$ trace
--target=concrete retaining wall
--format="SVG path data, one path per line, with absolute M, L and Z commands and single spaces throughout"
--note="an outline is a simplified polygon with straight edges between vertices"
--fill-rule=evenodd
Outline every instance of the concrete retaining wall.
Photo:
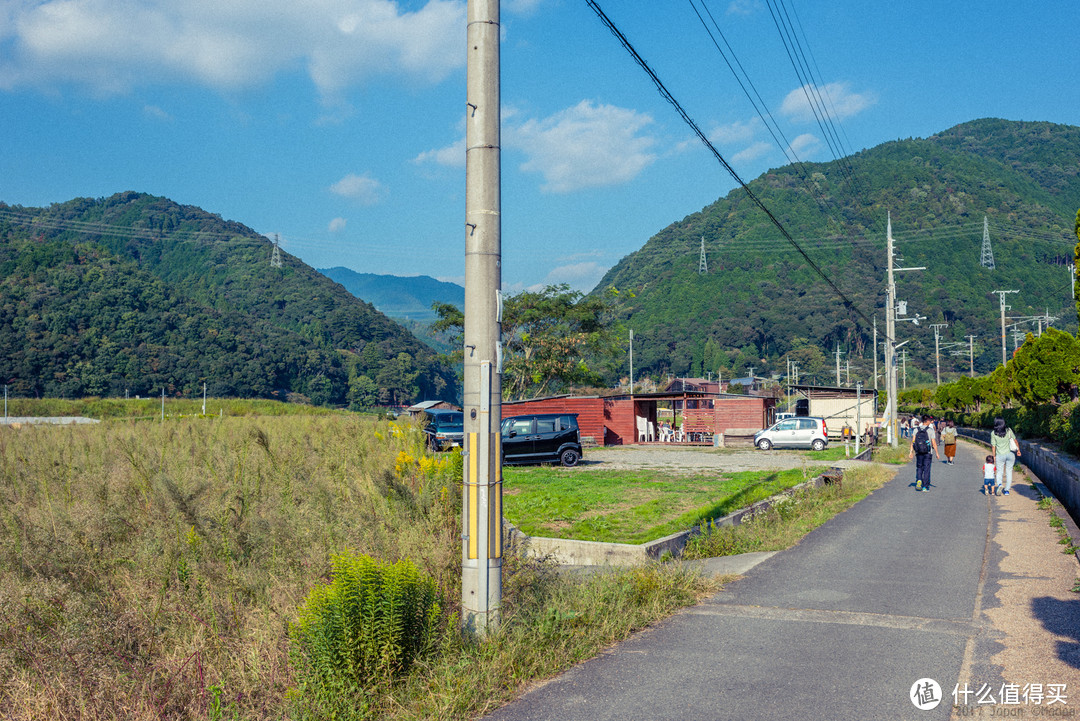
M 1026 466 L 1044 483 L 1077 523 L 1080 524 L 1080 460 L 1061 451 L 1056 445 L 1039 441 L 1030 441 L 1018 439 L 1021 451 L 1019 462 Z M 990 431 L 979 429 L 957 428 L 961 435 L 989 445 Z
M 508 546 L 511 553 L 519 553 L 531 558 L 549 557 L 562 565 L 585 566 L 599 566 L 603 565 L 622 566 L 639 564 L 651 560 L 658 560 L 666 554 L 676 557 L 680 555 L 688 540 L 702 531 L 698 526 L 645 544 L 623 544 L 528 536 L 504 520 L 504 531 L 507 535 Z M 733 526 L 738 525 L 746 518 L 766 510 L 779 500 L 786 498 L 801 489 L 820 486 L 837 477 L 827 478 L 823 475 L 792 487 L 786 491 L 710 522 L 707 527 Z

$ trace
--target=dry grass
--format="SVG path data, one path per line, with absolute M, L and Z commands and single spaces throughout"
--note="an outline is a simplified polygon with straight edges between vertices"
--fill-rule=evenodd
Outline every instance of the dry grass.
M 462 719 L 490 710 L 533 682 L 563 670 L 716 588 L 715 582 L 676 568 L 641 567 L 581 580 L 563 578 L 544 565 L 505 559 L 502 624 L 483 644 L 471 643 L 455 632 L 460 600 L 460 455 L 423 456 L 423 440 L 417 428 L 351 415 L 311 417 L 180 419 L 165 422 L 114 421 L 92 426 L 0 428 L 0 718 L 15 720 L 305 719 L 326 717 L 311 704 L 291 662 L 288 627 L 311 588 L 329 580 L 331 555 L 347 550 L 391 563 L 407 557 L 437 581 L 443 601 L 445 632 L 436 653 L 418 662 L 407 677 L 360 691 L 335 703 L 337 718 Z
M 267 419 L 242 418 L 154 423 L 116 422 L 97 426 L 0 428 L 0 718 L 114 719 L 212 718 L 221 707 L 242 718 L 276 717 L 292 681 L 285 628 L 310 588 L 328 576 L 330 554 L 347 548 L 392 561 L 408 556 L 437 579 L 447 599 L 458 599 L 457 485 L 446 472 L 423 473 L 409 458 L 398 473 L 399 456 L 420 457 L 423 444 L 415 428 L 350 417 Z

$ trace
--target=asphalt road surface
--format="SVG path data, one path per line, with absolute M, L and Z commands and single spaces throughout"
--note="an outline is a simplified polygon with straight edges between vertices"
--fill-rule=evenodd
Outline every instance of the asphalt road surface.
M 796 546 L 772 556 L 718 594 L 578 666 L 484 718 L 494 721 L 650 720 L 783 719 L 931 720 L 951 718 L 954 686 L 999 688 L 1005 681 L 990 658 L 1000 647 L 997 634 L 983 613 L 1002 577 L 1000 548 L 992 543 L 998 499 L 978 493 L 982 450 L 962 443 L 955 466 L 934 462 L 931 492 L 915 492 L 913 463 L 902 468 L 897 477 L 857 505 L 815 530 Z M 938 683 L 940 704 L 929 710 L 918 709 L 910 695 L 916 682 L 927 677 Z M 972 709 L 989 718 L 990 707 Z M 1010 683 L 1041 679 L 1010 679 Z

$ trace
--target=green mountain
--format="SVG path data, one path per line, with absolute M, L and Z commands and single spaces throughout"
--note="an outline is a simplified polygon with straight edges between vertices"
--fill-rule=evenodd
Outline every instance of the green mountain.
M 391 318 L 424 321 L 432 321 L 438 316 L 432 309 L 433 302 L 450 303 L 462 308 L 464 304 L 464 288 L 456 284 L 437 280 L 428 276 L 416 276 L 408 277 L 361 273 L 340 266 L 335 268 L 319 269 L 320 273 L 339 283 L 355 296 L 369 302 L 378 310 Z
M 273 244 L 251 229 L 195 207 L 129 191 L 103 199 L 78 199 L 44 208 L 0 205 L 0 373 L 14 394 L 29 396 L 144 395 L 201 393 L 203 382 L 212 396 L 285 398 L 289 393 L 302 393 L 317 403 L 368 405 L 428 398 L 454 399 L 458 392 L 455 372 L 427 346 L 378 311 L 289 254 L 280 252 L 280 267 L 272 266 Z
M 927 138 L 892 141 L 835 162 L 794 165 L 771 170 L 748 185 L 851 304 L 847 305 L 740 189 L 657 233 L 641 248 L 612 267 L 597 288 L 617 287 L 622 299 L 621 318 L 635 333 L 634 361 L 636 374 L 702 375 L 719 371 L 725 376 L 786 371 L 785 353 L 799 360 L 803 379 L 835 383 L 834 351 L 839 347 L 844 370 L 851 363 L 851 379 L 872 383 L 873 318 L 878 319 L 878 340 L 883 339 L 886 265 L 886 221 L 890 212 L 899 266 L 927 269 L 897 273 L 898 299 L 907 301 L 908 313 L 927 317 L 920 325 L 898 323 L 897 339 L 912 339 L 905 348 L 912 374 L 933 372 L 935 361 L 933 323 L 949 323 L 939 330 L 942 344 L 958 343 L 943 350 L 942 371 L 968 371 L 967 335 L 975 335 L 976 371 L 985 372 L 1001 362 L 998 290 L 1020 290 L 1008 296 L 1009 316 L 1057 315 L 1056 327 L 1075 331 L 1077 320 L 1070 288 L 1075 216 L 1080 205 L 1080 128 L 1049 123 L 987 119 L 966 123 Z M 980 265 L 984 216 L 988 218 L 995 270 Z M 699 272 L 703 238 L 708 271 Z

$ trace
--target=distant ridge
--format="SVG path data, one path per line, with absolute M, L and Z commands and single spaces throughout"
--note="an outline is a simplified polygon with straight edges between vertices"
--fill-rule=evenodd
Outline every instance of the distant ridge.
M 1076 241 L 1074 223 L 1080 203 L 1080 126 L 983 118 L 926 137 L 887 142 L 844 159 L 856 176 L 855 192 L 844 180 L 836 161 L 773 168 L 748 184 L 809 255 L 865 316 L 878 318 L 878 342 L 884 331 L 885 224 L 889 212 L 901 264 L 927 268 L 898 276 L 898 299 L 926 320 L 918 327 L 902 322 L 897 337 L 911 341 L 905 350 L 910 367 L 933 371 L 935 343 L 928 324 L 947 323 L 942 342 L 966 342 L 966 335 L 976 335 L 975 370 L 986 373 L 1002 361 L 997 289 L 1019 289 L 1010 299 L 1010 316 L 1057 315 L 1056 327 L 1074 332 L 1078 324 L 1068 270 Z M 852 368 L 850 378 L 869 383 L 873 372 L 873 326 L 845 305 L 739 189 L 661 230 L 609 270 L 593 292 L 613 286 L 621 292 L 620 319 L 635 331 L 634 362 L 638 374 L 690 376 L 723 375 L 785 371 L 785 355 L 799 361 L 802 380 L 836 383 L 834 365 L 827 360 L 838 346 Z M 988 217 L 996 269 L 991 271 L 980 264 L 984 216 Z M 945 352 L 941 368 L 967 371 L 966 357 L 956 361 Z M 707 272 L 699 272 L 702 242 L 708 259 Z
M 428 276 L 402 276 L 361 273 L 341 266 L 317 270 L 338 283 L 355 296 L 374 305 L 377 310 L 391 317 L 423 321 L 435 320 L 436 315 L 432 309 L 433 302 L 450 303 L 460 308 L 464 303 L 464 288 L 456 284 L 437 280 Z
M 136 192 L 123 192 L 104 199 L 81 198 L 43 208 L 0 205 L 0 374 L 15 395 L 61 397 L 145 395 L 200 395 L 204 381 L 211 396 L 309 399 L 313 403 L 359 407 L 407 403 L 420 399 L 456 400 L 458 381 L 451 366 L 401 326 L 283 250 L 281 267 L 271 266 L 273 244 L 252 229 L 199 208 Z

